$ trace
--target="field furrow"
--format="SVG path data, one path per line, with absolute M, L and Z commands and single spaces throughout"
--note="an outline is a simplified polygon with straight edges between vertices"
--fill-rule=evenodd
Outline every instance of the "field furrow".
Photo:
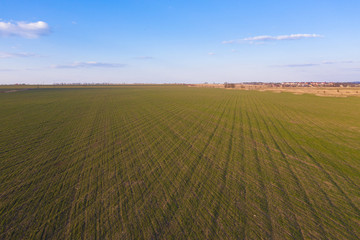
M 360 239 L 360 112 L 355 109 L 360 103 L 358 98 L 322 98 L 309 95 L 203 88 L 192 88 L 181 86 L 127 86 L 68 88 L 43 88 L 0 95 L 0 239 Z

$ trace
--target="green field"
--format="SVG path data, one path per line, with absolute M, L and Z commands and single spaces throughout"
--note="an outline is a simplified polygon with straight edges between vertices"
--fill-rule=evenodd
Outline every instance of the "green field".
M 294 94 L 218 89 L 192 88 L 176 86 L 122 86 L 124 87 L 60 88 L 36 89 L 0 94 L 0 239 L 360 239 L 360 97 L 336 98 Z

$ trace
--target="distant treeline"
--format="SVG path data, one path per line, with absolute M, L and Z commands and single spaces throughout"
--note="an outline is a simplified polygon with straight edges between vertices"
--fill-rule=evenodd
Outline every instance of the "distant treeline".
M 235 88 L 235 84 L 233 83 L 229 83 L 225 82 L 224 84 L 224 88 Z

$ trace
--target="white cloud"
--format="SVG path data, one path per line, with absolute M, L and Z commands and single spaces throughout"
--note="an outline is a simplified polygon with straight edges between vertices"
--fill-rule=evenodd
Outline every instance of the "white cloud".
M 12 53 L 4 52 L 0 52 L 0 59 L 9 58 L 25 57 L 32 57 L 37 55 L 34 55 L 36 54 L 23 52 L 19 53 Z
M 14 22 L 16 23 L 8 22 L 0 22 L 0 37 L 7 37 L 14 36 L 32 39 L 37 38 L 41 36 L 46 35 L 50 33 L 50 29 L 47 23 L 42 21 L 37 21 L 39 22 L 32 22 L 28 23 L 24 22 Z
M 211 56 L 216 55 L 214 52 L 210 52 L 207 54 Z
M 127 66 L 125 64 L 111 63 L 106 63 L 90 61 L 88 62 L 75 62 L 71 64 L 65 65 L 53 65 L 52 68 L 62 69 L 69 68 L 108 68 L 119 68 Z
M 231 44 L 236 43 L 249 42 L 268 41 L 273 41 L 292 40 L 298 40 L 308 38 L 319 38 L 324 36 L 317 34 L 291 34 L 289 35 L 285 35 L 273 36 L 265 35 L 252 37 L 241 39 L 224 41 L 221 43 L 226 44 Z

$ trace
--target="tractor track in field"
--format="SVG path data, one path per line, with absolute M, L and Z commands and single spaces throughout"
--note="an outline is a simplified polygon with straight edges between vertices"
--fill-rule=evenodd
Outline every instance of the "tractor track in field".
M 300 193 L 303 198 L 303 200 L 309 208 L 311 211 L 313 217 L 318 224 L 319 230 L 321 235 L 317 237 L 320 237 L 326 240 L 326 235 L 323 225 L 322 227 L 322 222 L 320 218 L 318 216 L 319 214 L 314 207 L 307 192 L 301 183 L 300 179 L 296 174 L 294 170 L 293 170 L 284 153 L 280 150 L 280 154 L 281 154 L 283 158 L 286 163 L 287 168 L 291 174 L 292 178 L 293 178 Z M 276 143 L 277 148 L 280 149 L 278 145 Z
M 150 238 L 153 239 L 159 239 L 161 238 L 165 228 L 167 227 L 170 222 L 174 217 L 176 212 L 179 208 L 179 204 L 177 200 L 181 194 L 184 195 L 183 193 L 186 187 L 188 187 L 186 183 L 190 182 L 194 172 L 204 155 L 216 132 L 220 124 L 220 122 L 225 112 L 225 109 L 224 109 L 218 119 L 214 128 L 212 132 L 208 138 L 203 148 L 199 154 L 196 161 L 193 164 L 186 173 L 184 178 L 185 182 L 175 194 L 175 196 L 170 197 L 171 199 L 170 203 L 168 203 L 168 207 L 167 208 L 164 212 L 166 213 L 171 212 L 170 217 L 165 217 L 170 214 L 165 214 L 164 223 L 162 224 L 158 224 L 162 226 L 160 229 L 156 230 L 154 235 Z M 171 210 L 171 203 L 175 203 L 175 208 Z
M 246 168 L 245 160 L 244 155 L 245 157 L 245 141 L 244 130 L 245 126 L 244 125 L 244 120 L 243 105 L 241 105 L 240 108 L 239 114 L 240 122 L 240 126 L 241 132 L 239 132 L 240 138 L 241 147 L 240 150 L 240 170 L 242 175 L 241 178 L 239 186 L 240 199 L 242 199 L 236 205 L 240 215 L 239 217 L 242 223 L 243 223 L 240 229 L 239 234 L 239 238 L 242 239 L 246 239 L 247 221 L 247 210 L 246 208 L 247 192 L 245 180 L 244 181 Z
M 289 209 L 285 209 L 285 219 L 289 221 L 290 221 L 289 227 L 290 227 L 292 237 L 298 239 L 304 239 L 304 238 L 300 225 L 297 220 L 297 217 L 293 214 L 291 210 L 293 209 L 289 195 L 282 183 L 281 179 L 275 183 L 280 190 L 280 195 L 284 202 L 289 204 L 290 205 Z M 260 131 L 261 138 L 266 150 L 267 150 L 267 156 L 268 154 L 270 164 L 275 175 L 279 177 L 281 176 L 280 172 L 272 156 L 272 152 L 267 143 L 266 139 L 264 135 L 263 131 Z M 261 114 L 258 114 L 258 116 L 261 116 L 261 120 L 266 128 L 266 131 L 273 141 L 274 143 L 275 141 L 274 136 L 272 135 L 268 125 L 269 125 Z M 260 113 L 259 107 L 260 103 L 258 102 L 254 104 L 255 107 L 257 112 Z M 260 129 L 260 123 L 257 117 L 256 119 L 257 125 Z M 277 149 L 282 153 L 280 149 L 278 147 Z
M 298 146 L 301 146 L 302 150 L 306 152 L 308 152 L 309 151 L 305 150 L 297 139 L 293 137 L 291 132 L 278 120 L 279 125 L 286 131 L 288 136 L 290 137 L 295 141 L 296 141 Z M 351 179 L 346 176 L 346 174 L 342 174 L 341 177 L 343 178 L 357 190 L 360 191 L 360 186 L 352 181 Z M 315 138 L 317 138 L 316 134 L 315 136 L 312 130 L 308 130 L 307 128 L 302 128 L 302 131 L 306 132 L 309 135 Z M 340 155 L 335 152 L 333 153 L 332 154 L 338 158 L 343 160 L 343 163 L 341 164 L 346 164 L 346 162 L 344 158 Z M 272 105 L 272 107 L 276 108 L 282 113 L 280 114 L 287 115 L 285 116 L 290 119 L 293 117 L 291 117 L 285 112 L 281 112 L 277 105 Z M 338 168 L 334 164 L 329 161 L 328 164 L 329 164 L 335 168 Z M 302 121 L 303 125 L 306 125 L 306 121 Z M 326 158 L 326 156 L 322 156 L 325 158 Z
M 219 195 L 220 197 L 224 194 L 223 193 L 226 186 L 229 164 L 231 160 L 232 150 L 233 152 L 233 143 L 235 123 L 237 100 L 236 100 L 234 109 L 233 117 L 231 125 L 231 130 L 229 143 L 228 150 L 226 156 L 226 160 L 223 172 L 221 176 L 222 182 L 219 189 Z M 216 235 L 216 231 L 218 226 L 218 221 L 221 204 L 221 199 L 219 199 L 216 204 L 212 214 L 213 217 L 211 225 L 211 232 L 209 238 L 214 240 L 216 236 L 220 237 Z
M 267 239 L 272 239 L 274 238 L 273 233 L 272 220 L 270 215 L 268 197 L 266 186 L 264 182 L 264 173 L 261 166 L 260 162 L 260 158 L 257 149 L 258 149 L 255 138 L 254 134 L 253 129 L 254 128 L 248 112 L 246 112 L 247 119 L 249 124 L 250 136 L 252 140 L 254 145 L 253 149 L 253 153 L 255 158 L 256 171 L 257 171 L 259 177 L 258 181 L 260 186 L 260 190 L 263 196 L 259 199 L 260 203 L 260 209 L 265 212 L 263 214 L 267 222 L 264 223 L 265 227 L 264 232 L 266 240 Z
M 283 125 L 281 122 L 278 122 L 281 127 L 288 133 L 288 136 L 294 140 L 302 151 L 307 155 L 308 159 L 310 159 L 321 171 L 328 179 L 337 189 L 341 194 L 341 195 L 345 197 L 348 203 L 353 209 L 357 214 L 360 219 L 360 212 L 359 208 L 355 205 L 349 197 L 331 176 L 328 172 L 323 166 L 322 164 L 318 162 L 314 156 L 299 143 L 297 139 L 293 137 Z M 356 187 L 356 184 L 351 181 L 350 183 L 355 185 Z M 312 134 L 311 132 L 307 131 L 308 134 Z M 345 176 L 346 180 L 349 180 L 346 178 Z
M 280 132 L 278 128 L 278 126 L 280 127 L 289 135 L 287 136 L 291 136 L 287 129 L 283 126 L 281 122 L 277 121 L 277 125 L 275 125 L 272 121 L 271 123 L 275 130 L 279 136 L 282 136 L 283 142 L 287 145 L 288 149 L 292 151 L 295 155 L 298 155 L 294 149 L 291 146 L 285 139 L 286 139 Z M 287 165 L 289 170 L 290 170 L 290 164 L 288 160 L 288 157 L 281 148 L 275 139 L 273 137 L 273 142 L 275 143 L 276 147 L 279 151 L 285 161 Z M 337 207 L 333 205 L 333 204 L 326 192 L 322 190 L 322 189 L 318 184 L 318 188 L 322 193 L 330 205 L 334 207 L 336 209 Z M 312 161 L 322 172 L 325 171 L 319 164 L 317 164 L 313 157 L 311 157 Z M 340 221 L 344 223 L 349 226 L 350 226 L 350 229 L 349 234 L 353 233 L 354 234 L 355 233 L 352 228 L 351 225 L 344 221 L 344 220 L 340 219 Z M 302 148 L 301 144 L 297 144 L 299 145 L 302 151 L 304 151 L 309 157 L 309 154 L 306 150 Z M 306 198 L 306 202 L 310 202 L 309 197 Z M 291 169 L 292 175 L 294 175 L 295 177 L 295 173 Z M 297 142 L 295 138 L 292 137 L 295 142 Z M 321 220 L 317 217 L 316 220 L 319 221 Z M 269 113 L 271 115 L 273 114 L 270 110 Z M 314 184 L 317 183 L 315 182 L 317 181 L 313 180 Z M 327 174 L 327 178 L 331 175 Z M 323 227 L 321 231 L 325 231 Z M 296 181 L 300 184 L 299 180 Z M 315 207 L 311 207 L 312 210 Z M 337 212 L 341 213 L 341 210 Z M 316 213 L 318 217 L 319 213 Z M 348 204 L 352 205 L 351 203 Z M 315 209 L 314 212 L 316 212 Z M 304 191 L 306 190 L 301 190 Z

